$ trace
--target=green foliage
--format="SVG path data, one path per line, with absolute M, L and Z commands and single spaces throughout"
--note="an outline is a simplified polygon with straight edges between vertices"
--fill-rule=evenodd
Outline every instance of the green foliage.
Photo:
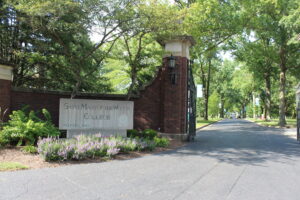
M 152 129 L 146 129 L 142 131 L 140 137 L 142 138 L 146 138 L 152 140 L 156 137 L 157 137 L 157 131 L 156 131 Z
M 163 138 L 158 137 L 154 137 L 154 140 L 156 147 L 167 147 L 169 144 L 169 140 L 167 138 L 161 137 Z
M 127 136 L 133 138 L 142 138 L 152 140 L 156 137 L 157 137 L 157 131 L 152 129 L 146 129 L 142 131 L 138 131 L 138 130 L 133 129 L 131 130 L 127 130 Z
M 131 130 L 127 130 L 127 137 L 128 137 L 132 138 L 139 137 L 140 134 L 138 130 L 134 129 L 129 129 Z
M 133 139 L 127 140 L 125 140 L 121 138 L 118 139 L 122 142 L 119 142 L 118 148 L 120 149 L 120 152 L 128 153 L 129 152 L 137 150 L 142 150 L 140 146 L 137 141 Z
M 59 136 L 60 132 L 51 122 L 50 114 L 47 110 L 43 109 L 44 116 L 47 120 L 43 120 L 37 117 L 36 113 L 34 111 L 30 111 L 27 115 L 23 110 L 14 111 L 10 116 L 10 119 L 7 124 L 3 128 L 3 129 L 0 133 L 0 140 L 5 144 L 14 144 L 21 145 L 25 144 L 28 145 L 32 145 L 36 143 L 38 138 L 41 137 L 55 136 Z
M 209 100 L 208 108 L 209 112 L 208 112 L 211 117 L 214 118 L 218 117 L 219 113 L 220 113 L 220 109 L 219 106 L 220 100 L 218 95 L 216 91 L 214 91 L 210 96 L 210 102 Z
M 36 147 L 32 145 L 29 145 L 22 147 L 22 151 L 27 153 L 36 154 L 38 152 Z
M 290 39 L 289 43 L 300 43 L 300 33 L 299 35 L 300 27 L 300 2 L 296 0 L 291 0 L 290 3 L 291 9 L 290 7 L 289 13 L 287 16 L 283 16 L 281 20 L 280 19 L 280 23 L 284 25 L 287 29 L 293 33 L 293 37 Z

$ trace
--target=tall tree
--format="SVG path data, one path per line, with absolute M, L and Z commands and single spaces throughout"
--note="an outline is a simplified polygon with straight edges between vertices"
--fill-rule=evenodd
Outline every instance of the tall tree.
M 129 68 L 127 71 L 130 79 L 130 83 L 128 87 L 127 94 L 128 99 L 147 82 L 154 76 L 155 68 L 161 64 L 161 58 L 163 54 L 162 48 L 159 44 L 159 42 L 177 35 L 180 31 L 181 24 L 177 22 L 181 19 L 183 14 L 174 6 L 154 0 L 143 0 L 138 3 L 133 11 L 134 19 L 132 22 L 130 30 L 123 33 L 118 42 L 118 47 L 114 51 L 113 49 L 114 59 L 120 59 L 125 61 Z
M 280 79 L 279 96 L 280 101 L 279 110 L 279 126 L 286 126 L 286 110 L 285 112 L 286 104 L 286 75 L 288 71 L 295 67 L 299 67 L 299 63 L 297 63 L 298 53 L 299 46 L 295 44 L 289 42 L 294 36 L 292 31 L 291 31 L 285 26 L 281 22 L 282 18 L 288 15 L 291 8 L 299 4 L 295 4 L 295 0 L 257 0 L 253 1 L 243 1 L 241 2 L 244 8 L 249 15 L 253 16 L 249 24 L 250 29 L 254 31 L 259 35 L 266 35 L 270 37 L 276 48 L 277 65 L 279 69 L 279 81 Z
M 256 41 L 251 41 L 248 39 L 241 39 L 242 43 L 238 45 L 238 50 L 234 53 L 239 60 L 245 62 L 249 70 L 253 73 L 255 78 L 260 85 L 262 79 L 265 85 L 264 88 L 264 117 L 266 120 L 270 120 L 271 108 L 271 78 L 275 75 L 277 67 L 275 66 L 276 60 L 273 55 L 276 54 L 276 49 L 271 41 L 271 38 L 269 38 L 265 35 L 258 35 Z
M 237 64 L 234 62 L 227 60 L 226 60 L 221 64 L 223 65 L 218 66 L 217 72 L 216 75 L 216 81 L 219 83 L 215 85 L 216 89 L 216 93 L 217 92 L 220 99 L 220 117 L 223 118 L 224 118 L 225 113 L 224 112 L 226 99 L 231 98 L 231 94 L 232 92 L 231 87 L 232 89 L 232 85 L 231 81 L 233 77 L 233 73 Z
M 49 63 L 54 64 L 45 71 L 54 71 L 58 68 L 67 74 L 64 78 L 73 80 L 74 84 L 70 84 L 73 91 L 72 95 L 73 97 L 80 91 L 84 90 L 84 86 L 89 82 L 85 81 L 92 77 L 99 76 L 103 62 L 112 48 L 116 40 L 121 36 L 123 32 L 128 31 L 130 23 L 133 19 L 131 13 L 135 1 L 128 0 L 108 1 L 96 1 L 92 0 L 78 1 L 67 0 L 49 1 L 12 1 L 10 5 L 23 15 L 19 20 L 29 25 L 32 30 L 32 35 L 36 35 L 40 37 L 40 44 L 30 44 L 31 47 L 38 48 L 43 51 L 32 50 L 32 53 L 37 53 L 40 55 L 35 57 L 34 63 L 30 63 L 36 68 L 37 63 L 42 68 Z M 96 27 L 99 39 L 96 43 L 90 42 L 89 33 Z M 38 77 L 42 77 L 44 70 L 38 70 L 41 72 Z
M 209 107 L 209 98 L 211 94 L 211 85 L 213 73 L 215 72 L 217 65 L 219 65 L 219 59 L 217 58 L 216 51 L 210 51 L 204 54 L 195 54 L 194 52 L 193 58 L 195 61 L 194 65 L 195 69 L 195 73 L 200 77 L 200 80 L 203 86 L 204 107 L 204 119 L 208 121 Z M 194 51 L 197 51 L 197 48 L 194 48 Z

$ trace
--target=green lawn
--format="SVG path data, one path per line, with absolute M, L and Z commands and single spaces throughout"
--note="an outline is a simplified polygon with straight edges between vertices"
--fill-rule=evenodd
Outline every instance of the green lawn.
M 250 118 L 248 119 L 251 120 L 259 124 L 267 126 L 278 126 L 278 123 L 279 119 L 273 119 L 269 121 L 265 121 L 260 119 L 256 119 Z M 287 126 L 292 127 L 296 127 L 296 119 L 286 119 L 287 123 Z
M 0 171 L 14 170 L 27 169 L 28 169 L 28 166 L 26 166 L 16 162 L 0 162 Z
M 220 120 L 221 119 L 215 118 L 210 118 L 209 120 L 199 119 L 197 119 L 197 120 L 196 128 L 199 128 L 208 124 L 216 122 Z

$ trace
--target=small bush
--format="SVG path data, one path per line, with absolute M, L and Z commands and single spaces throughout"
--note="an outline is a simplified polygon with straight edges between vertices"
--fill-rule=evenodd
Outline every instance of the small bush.
M 36 147 L 31 145 L 27 145 L 29 146 L 24 146 L 22 149 L 23 152 L 34 154 L 38 152 Z
M 39 137 L 58 136 L 60 133 L 58 129 L 53 125 L 51 121 L 50 114 L 46 109 L 43 109 L 42 112 L 46 120 L 43 120 L 37 117 L 35 112 L 31 111 L 27 114 L 21 110 L 15 111 L 10 115 L 10 119 L 7 124 L 3 128 L 3 129 L 0 133 L 0 141 L 4 144 L 30 145 L 34 145 Z
M 127 137 L 133 138 L 138 137 L 140 136 L 139 131 L 135 129 L 129 129 L 131 130 L 127 130 Z
M 163 137 L 164 138 L 155 137 L 154 140 L 156 147 L 167 147 L 169 144 L 169 140 L 168 139 Z
M 144 129 L 146 130 L 142 131 L 141 136 L 142 138 L 146 138 L 152 140 L 156 137 L 157 137 L 157 131 L 156 131 L 152 129 Z
M 136 139 L 132 139 L 128 140 L 129 139 L 125 140 L 121 140 L 118 145 L 118 148 L 120 149 L 120 153 L 121 152 L 127 153 L 131 151 L 139 150 L 139 143 Z

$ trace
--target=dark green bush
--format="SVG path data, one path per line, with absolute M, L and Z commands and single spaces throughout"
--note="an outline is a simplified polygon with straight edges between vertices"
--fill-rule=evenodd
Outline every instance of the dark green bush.
M 27 114 L 21 110 L 15 111 L 10 115 L 10 119 L 7 124 L 3 128 L 3 129 L 0 133 L 0 141 L 4 144 L 30 145 L 34 145 L 37 141 L 39 137 L 58 136 L 60 133 L 58 129 L 52 124 L 50 114 L 46 109 L 42 109 L 42 112 L 46 120 L 43 120 L 36 116 L 36 113 L 33 111 L 31 111 Z
M 127 136 L 131 138 L 141 138 L 153 140 L 156 136 L 157 138 L 157 131 L 156 131 L 152 129 L 146 129 L 142 131 L 141 132 L 135 129 L 130 129 L 132 130 L 127 130 Z
M 127 130 L 127 137 L 133 138 L 138 137 L 140 136 L 138 135 L 140 135 L 138 130 L 134 129 L 129 129 L 131 130 Z
M 152 140 L 156 137 L 157 137 L 157 131 L 156 131 L 152 129 L 145 129 L 145 130 L 141 132 L 141 136 L 142 138 L 146 138 Z

